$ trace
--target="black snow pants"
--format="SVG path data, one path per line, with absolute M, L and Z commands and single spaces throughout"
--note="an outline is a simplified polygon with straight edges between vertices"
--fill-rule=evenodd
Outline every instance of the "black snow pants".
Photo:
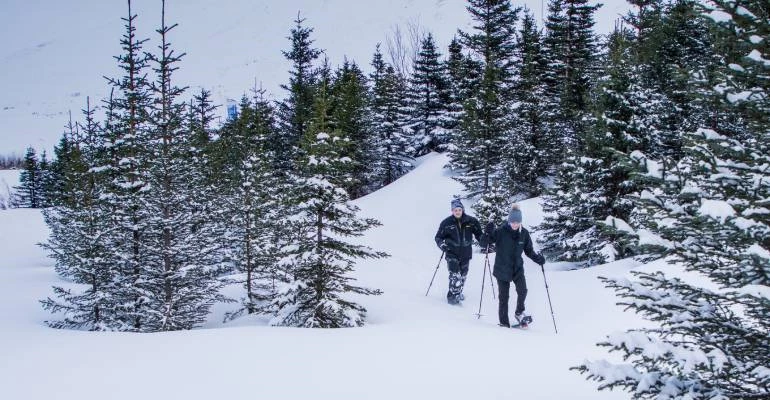
M 499 323 L 505 325 L 510 325 L 508 310 L 509 294 L 511 282 L 501 280 L 497 279 L 499 294 L 498 298 L 499 302 Z M 525 309 L 525 301 L 527 293 L 527 289 L 525 277 L 523 273 L 521 273 L 514 277 L 514 281 L 513 281 L 517 295 L 517 300 L 515 314 L 521 314 Z

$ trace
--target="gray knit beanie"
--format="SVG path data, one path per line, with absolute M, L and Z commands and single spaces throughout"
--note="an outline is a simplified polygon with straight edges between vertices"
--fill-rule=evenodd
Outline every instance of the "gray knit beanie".
M 516 222 L 517 223 L 521 223 L 522 221 L 522 213 L 518 205 L 513 205 L 507 219 L 508 223 Z
M 461 201 L 459 201 L 461 200 L 456 198 L 451 201 L 451 209 L 453 210 L 456 208 L 460 208 L 464 210 L 464 207 Z

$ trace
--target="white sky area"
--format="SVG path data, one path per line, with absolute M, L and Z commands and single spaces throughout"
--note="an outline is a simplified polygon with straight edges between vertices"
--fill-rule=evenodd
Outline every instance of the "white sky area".
M 289 48 L 287 37 L 299 10 L 313 31 L 316 47 L 325 50 L 332 66 L 340 65 L 346 57 L 357 62 L 367 74 L 376 43 L 385 41 L 393 27 L 416 23 L 433 33 L 443 53 L 458 29 L 469 30 L 470 17 L 465 9 L 467 2 L 458 0 L 394 0 L 390 1 L 312 0 L 275 1 L 261 0 L 168 0 L 166 8 L 167 23 L 179 23 L 169 37 L 174 49 L 187 54 L 174 78 L 178 86 L 189 86 L 193 93 L 201 87 L 211 90 L 217 103 L 225 104 L 228 98 L 237 99 L 256 85 L 262 86 L 273 99 L 281 99 L 285 93 L 279 86 L 288 80 L 289 64 L 280 52 Z M 1 0 L 0 5 L 0 154 L 22 154 L 26 146 L 52 149 L 60 137 L 71 110 L 77 121 L 89 95 L 93 104 L 97 104 L 108 95 L 108 87 L 102 76 L 121 76 L 113 57 L 122 53 L 118 42 L 124 31 L 122 19 L 127 13 L 126 1 L 79 0 L 75 2 L 30 0 Z M 138 16 L 138 37 L 152 39 L 145 44 L 145 50 L 154 51 L 157 43 L 155 30 L 160 23 L 160 1 L 134 0 L 132 9 Z M 598 33 L 608 33 L 619 17 L 631 8 L 624 0 L 606 0 L 596 16 Z M 514 5 L 528 6 L 539 19 L 547 0 L 514 0 Z M 221 106 L 219 112 L 223 117 L 226 111 Z

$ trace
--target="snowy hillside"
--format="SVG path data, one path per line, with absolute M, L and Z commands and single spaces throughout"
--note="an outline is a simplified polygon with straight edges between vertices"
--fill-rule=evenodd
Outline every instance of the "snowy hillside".
M 433 33 L 443 54 L 458 28 L 468 30 L 469 19 L 465 1 L 427 0 L 358 1 L 344 0 L 294 0 L 290 1 L 248 0 L 189 0 L 167 2 L 167 19 L 180 25 L 174 30 L 171 40 L 176 49 L 187 53 L 176 78 L 179 85 L 189 85 L 194 92 L 200 86 L 212 91 L 217 104 L 225 104 L 229 98 L 238 99 L 257 83 L 262 85 L 276 100 L 286 94 L 278 86 L 287 81 L 289 65 L 280 52 L 290 45 L 286 38 L 299 10 L 314 30 L 315 45 L 324 49 L 332 65 L 340 65 L 346 57 L 355 61 L 368 71 L 375 45 L 385 40 L 396 24 L 405 30 L 408 23 L 416 23 Z M 27 146 L 52 149 L 67 124 L 69 110 L 77 121 L 89 95 L 95 105 L 109 94 L 103 76 L 119 75 L 113 56 L 120 54 L 119 39 L 123 32 L 122 19 L 126 14 L 126 1 L 80 0 L 76 8 L 68 2 L 46 2 L 43 8 L 38 3 L 21 0 L 3 0 L 0 15 L 0 116 L 0 154 L 23 151 Z M 138 37 L 153 39 L 144 46 L 147 51 L 155 51 L 155 30 L 160 19 L 160 2 L 152 0 L 133 0 L 133 7 L 138 16 Z M 631 9 L 624 0 L 607 1 L 597 14 L 596 32 L 609 33 L 619 15 Z M 514 4 L 528 6 L 539 18 L 543 0 L 515 0 Z
M 626 261 L 573 272 L 546 265 L 559 334 L 554 334 L 540 267 L 527 260 L 525 265 L 530 293 L 526 303 L 536 322 L 526 331 L 497 328 L 496 303 L 486 286 L 481 319 L 476 319 L 485 257 L 476 253 L 471 263 L 464 304 L 460 307 L 446 305 L 447 271 L 442 264 L 428 298 L 424 295 L 440 254 L 432 239 L 439 221 L 449 213 L 450 198 L 461 189 L 442 168 L 447 157 L 433 153 L 423 158 L 417 169 L 388 186 L 356 202 L 364 214 L 378 218 L 383 224 L 362 239 L 374 248 L 389 252 L 392 257 L 358 265 L 356 274 L 363 285 L 383 289 L 384 295 L 359 299 L 369 309 L 368 326 L 356 329 L 322 330 L 268 327 L 263 319 L 242 319 L 224 326 L 221 322 L 223 314 L 235 306 L 219 305 L 204 329 L 158 334 L 101 333 L 49 329 L 42 322 L 50 317 L 37 301 L 51 294 L 51 285 L 59 282 L 50 262 L 36 243 L 45 240 L 47 232 L 39 211 L 24 209 L 0 211 L 0 314 L 3 327 L 0 331 L 0 386 L 6 399 L 145 399 L 168 398 L 201 399 L 463 399 L 625 399 L 624 393 L 596 393 L 595 385 L 568 369 L 587 359 L 607 357 L 605 352 L 593 345 L 607 334 L 641 323 L 636 315 L 614 306 L 616 299 L 595 277 L 624 274 L 635 265 Z M 537 200 L 523 201 L 524 225 L 535 225 L 542 218 Z

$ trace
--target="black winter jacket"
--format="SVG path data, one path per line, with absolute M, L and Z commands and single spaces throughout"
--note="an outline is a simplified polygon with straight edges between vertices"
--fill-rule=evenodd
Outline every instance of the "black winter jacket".
M 440 249 L 443 242 L 448 245 L 447 258 L 456 258 L 464 260 L 472 258 L 472 251 L 473 235 L 480 241 L 483 239 L 483 233 L 480 224 L 476 218 L 475 218 L 464 213 L 459 220 L 452 215 L 442 221 L 435 236 L 435 242 Z
M 514 231 L 508 222 L 503 225 L 499 226 L 491 232 L 486 232 L 485 239 L 495 243 L 496 254 L 494 263 L 493 274 L 497 279 L 510 282 L 515 280 L 519 275 L 524 273 L 522 253 L 524 253 L 531 259 L 538 264 L 545 264 L 545 258 L 534 251 L 532 241 L 528 230 L 522 227 L 518 230 Z M 482 245 L 486 245 L 486 240 Z

